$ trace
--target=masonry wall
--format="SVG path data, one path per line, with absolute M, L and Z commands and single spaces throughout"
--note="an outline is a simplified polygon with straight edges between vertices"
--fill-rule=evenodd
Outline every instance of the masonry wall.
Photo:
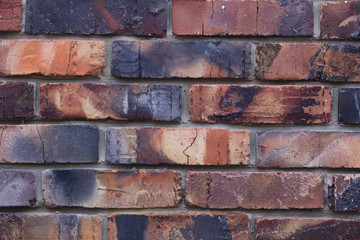
M 288 0 L 155 0 L 128 1 L 124 0 L 81 1 L 47 0 L 0 0 L 0 238 L 5 239 L 276 239 L 360 239 L 360 173 L 360 87 L 360 1 Z

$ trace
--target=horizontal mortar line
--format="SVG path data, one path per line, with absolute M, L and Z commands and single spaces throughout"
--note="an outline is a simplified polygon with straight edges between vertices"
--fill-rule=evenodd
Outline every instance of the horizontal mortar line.
M 49 77 L 39 76 L 9 76 L 7 77 L 0 77 L 0 81 L 9 82 L 16 82 L 14 81 L 26 82 L 34 84 L 48 84 L 46 83 L 61 84 L 69 83 L 78 84 L 84 83 L 101 84 L 142 84 L 148 84 L 181 85 L 184 87 L 189 87 L 192 85 L 227 85 L 250 86 L 317 86 L 319 85 L 329 87 L 335 89 L 347 87 L 352 88 L 360 88 L 360 83 L 352 82 L 329 82 L 313 80 L 297 80 L 293 81 L 279 80 L 269 80 L 247 79 L 226 78 L 214 79 L 208 79 L 204 78 L 196 79 L 173 78 L 153 79 L 145 78 L 123 79 L 119 79 L 111 77 L 101 76 L 101 78 L 96 79 L 92 78 L 82 77 L 77 78 L 59 77 L 54 78 L 50 76 Z
M 337 168 L 333 169 L 327 168 L 300 168 L 302 167 L 294 168 L 258 168 L 255 166 L 199 166 L 163 165 L 165 164 L 157 165 L 146 165 L 142 164 L 136 165 L 135 164 L 129 165 L 122 165 L 108 164 L 101 162 L 97 163 L 88 164 L 78 163 L 80 164 L 72 163 L 62 164 L 58 163 L 52 164 L 23 164 L 18 163 L 12 164 L 0 164 L 0 170 L 8 170 L 31 171 L 58 170 L 69 170 L 74 169 L 93 170 L 97 170 L 101 171 L 105 170 L 124 171 L 133 171 L 135 172 L 139 170 L 164 170 L 177 171 L 184 174 L 189 171 L 202 172 L 217 172 L 226 173 L 230 172 L 245 173 L 276 173 L 280 172 L 285 173 L 319 173 L 332 175 L 333 174 L 357 174 L 360 169 L 350 168 Z
M 290 131 L 316 131 L 325 132 L 329 131 L 352 132 L 355 130 L 360 130 L 360 125 L 356 126 L 350 125 L 338 125 L 334 123 L 326 125 L 283 125 L 279 124 L 275 125 L 252 125 L 230 124 L 215 124 L 199 123 L 199 124 L 191 122 L 185 123 L 175 123 L 153 122 L 132 122 L 118 121 L 120 122 L 112 121 L 108 122 L 100 121 L 61 121 L 63 120 L 55 121 L 49 121 L 39 119 L 37 120 L 11 121 L 0 121 L 0 125 L 14 126 L 21 125 L 39 125 L 37 126 L 46 125 L 50 125 L 58 126 L 56 125 L 74 126 L 72 125 L 86 126 L 90 125 L 99 127 L 102 132 L 109 128 L 173 128 L 177 129 L 190 128 L 190 129 L 195 128 L 224 129 L 233 130 L 249 130 L 256 133 L 267 131 L 279 131 L 283 132 Z
M 303 36 L 291 36 L 287 37 L 275 36 L 235 36 L 231 35 L 231 36 L 226 35 L 222 36 L 207 36 L 185 35 L 171 35 L 163 38 L 159 38 L 142 36 L 108 35 L 94 35 L 58 34 L 50 34 L 48 35 L 44 34 L 34 35 L 36 34 L 16 33 L 0 33 L 0 40 L 60 40 L 99 41 L 109 41 L 107 40 L 115 41 L 119 40 L 130 41 L 162 41 L 210 41 L 240 41 L 258 43 L 337 43 L 356 44 L 360 40 L 342 39 L 323 39 L 311 37 Z
M 98 215 L 117 214 L 115 213 L 124 214 L 132 213 L 143 214 L 149 214 L 188 213 L 193 213 L 197 212 L 204 213 L 231 213 L 246 214 L 253 217 L 258 218 L 272 217 L 277 218 L 324 218 L 322 217 L 331 218 L 359 219 L 359 212 L 337 212 L 329 210 L 319 209 L 256 209 L 208 209 L 187 207 L 181 208 L 176 207 L 174 208 L 153 208 L 137 209 L 139 208 L 117 209 L 93 208 L 95 209 L 75 207 L 68 207 L 48 208 L 44 207 L 22 208 L 15 207 L 13 208 L 8 208 L 4 209 L 0 208 L 0 213 L 28 214 L 54 214 L 58 213 L 65 214 L 91 214 Z

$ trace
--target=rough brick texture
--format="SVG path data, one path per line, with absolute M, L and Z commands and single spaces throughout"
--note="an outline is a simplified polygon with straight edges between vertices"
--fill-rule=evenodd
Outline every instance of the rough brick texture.
M 116 77 L 139 78 L 245 78 L 249 77 L 251 70 L 251 47 L 249 43 L 234 41 L 137 41 L 113 41 L 112 64 L 112 75 Z
M 190 89 L 190 105 L 191 121 L 198 122 L 221 123 L 250 123 L 295 124 L 316 124 L 329 122 L 331 117 L 331 109 L 332 101 L 330 88 L 322 86 L 249 86 L 227 85 L 192 85 Z
M 106 162 L 110 163 L 131 164 L 168 164 L 191 165 L 248 165 L 250 157 L 250 132 L 245 130 L 236 130 L 197 128 L 109 128 L 106 134 Z
M 0 3 L 0 31 L 20 31 L 21 29 L 21 24 L 22 4 L 22 0 L 1 0 Z
M 158 0 L 154 1 L 148 0 L 135 1 L 119 0 L 106 0 L 98 1 L 94 0 L 86 1 L 76 0 L 71 2 L 71 4 L 64 4 L 62 0 L 27 0 L 26 9 L 26 32 L 36 34 L 64 34 L 68 33 L 73 34 L 116 34 L 129 35 L 156 36 L 158 37 L 165 36 L 167 27 L 167 14 L 168 4 L 166 0 Z
M 98 161 L 98 153 L 99 131 L 97 127 L 90 126 L 70 125 L 0 125 L 0 163 L 89 163 Z
M 109 214 L 108 219 L 108 240 L 118 240 L 122 239 L 133 240 L 142 239 L 146 240 L 167 239 L 208 239 L 249 240 L 249 219 L 247 215 L 239 213 L 201 212 L 189 212 L 185 213 L 175 213 L 133 214 Z
M 262 173 L 232 172 L 187 172 L 186 177 L 186 194 L 185 198 L 187 205 L 205 208 L 228 209 L 238 208 L 251 209 L 288 209 L 295 208 L 302 209 L 323 208 L 324 188 L 323 174 L 319 173 L 306 173 L 276 172 Z
M 178 206 L 182 198 L 180 193 L 181 187 L 180 181 L 181 177 L 180 173 L 175 172 L 168 170 L 126 170 L 118 171 L 85 169 L 57 170 L 56 169 L 43 171 L 42 185 L 45 204 L 48 207 L 58 207 L 62 206 L 67 207 L 104 208 L 149 208 L 172 207 Z
M 360 124 L 360 93 L 360 89 L 358 88 L 342 88 L 339 90 L 338 111 L 338 116 L 339 122 L 347 124 Z
M 260 79 L 271 80 L 317 80 L 333 82 L 360 82 L 360 45 L 338 44 L 304 43 L 273 43 L 271 44 L 260 44 L 256 51 L 257 57 L 256 77 Z
M 139 84 L 132 84 L 128 85 L 120 84 L 107 84 L 75 83 L 52 84 L 41 84 L 40 95 L 40 114 L 42 118 L 49 119 L 108 119 L 121 120 L 144 121 L 180 121 L 182 109 L 182 89 L 180 85 L 173 85 L 157 84 L 153 85 Z
M 313 19 L 314 17 L 312 4 L 310 1 L 302 0 L 289 1 L 281 0 L 277 1 L 263 0 L 232 0 L 228 1 L 224 0 L 217 0 L 213 1 L 207 0 L 200 1 L 192 0 L 175 0 L 173 3 L 173 30 L 175 35 L 248 35 L 253 36 L 257 35 L 264 36 L 309 36 L 313 35 Z
M 360 238 L 360 221 L 356 219 L 323 218 L 260 218 L 255 220 L 255 240 L 266 240 L 289 239 L 343 239 L 354 240 Z
M 31 75 L 33 74 L 49 76 L 83 76 L 87 75 L 94 76 L 100 76 L 105 65 L 105 43 L 101 41 L 49 40 L 0 40 L 0 51 L 2 54 L 0 60 L 0 75 L 10 76 L 17 75 Z
M 34 85 L 29 83 L 21 82 L 0 82 L 0 119 L 25 118 L 30 118 L 34 117 Z
M 257 167 L 277 168 L 290 168 L 294 167 L 299 168 L 312 168 L 317 167 L 340 168 L 360 168 L 360 162 L 357 157 L 360 156 L 360 149 L 354 146 L 358 145 L 360 141 L 360 132 L 321 132 L 293 131 L 291 132 L 265 132 L 258 134 L 258 156 Z
M 86 215 L 64 214 L 0 214 L 0 234 L 3 239 L 20 239 L 18 240 L 43 239 L 60 240 L 65 239 L 98 240 L 102 238 L 102 217 L 99 215 Z
M 329 177 L 330 182 L 328 189 L 328 201 L 330 209 L 334 211 L 356 211 L 356 212 L 360 211 L 360 174 L 335 174 Z
M 360 11 L 360 1 L 350 1 L 352 2 L 344 1 L 338 1 L 336 2 L 327 2 L 321 4 L 321 20 L 320 24 L 321 30 L 321 38 L 326 39 L 360 39 L 360 17 L 359 19 Z
M 25 171 L 1 170 L 0 173 L 0 207 L 25 207 L 32 206 L 36 203 L 35 190 L 35 172 Z

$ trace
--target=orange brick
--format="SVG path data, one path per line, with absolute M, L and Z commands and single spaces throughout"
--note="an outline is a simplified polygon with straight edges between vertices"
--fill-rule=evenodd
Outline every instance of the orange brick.
M 0 51 L 2 55 L 0 59 L 0 75 L 10 76 L 17 75 L 31 75 L 33 74 L 49 76 L 83 76 L 87 75 L 94 76 L 100 76 L 105 65 L 105 43 L 100 41 L 90 41 L 50 40 L 0 40 Z

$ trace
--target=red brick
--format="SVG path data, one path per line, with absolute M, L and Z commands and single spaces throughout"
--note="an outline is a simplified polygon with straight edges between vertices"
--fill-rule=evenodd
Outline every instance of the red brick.
M 180 121 L 182 109 L 182 89 L 180 85 L 153 84 L 154 85 L 140 84 L 108 84 L 76 83 L 51 84 L 47 83 L 40 86 L 40 116 L 45 119 L 107 119 L 122 120 L 145 121 Z
M 356 219 L 325 218 L 260 218 L 255 220 L 255 240 L 267 240 L 290 239 L 343 239 L 354 240 L 360 238 L 360 220 Z
M 359 17 L 360 11 L 360 1 L 338 1 L 336 2 L 327 2 L 321 4 L 321 18 L 320 23 L 321 31 L 321 35 L 320 35 L 322 39 L 360 39 L 360 21 Z
M 93 163 L 98 161 L 99 156 L 98 152 L 99 132 L 98 128 L 94 126 L 84 125 L 0 125 L 0 163 Z
M 360 82 L 360 49 L 359 45 L 339 44 L 305 43 L 282 43 L 280 44 L 260 44 L 257 48 L 256 53 L 257 57 L 256 76 L 258 79 L 271 80 L 317 80 L 333 82 Z
M 0 3 L 0 31 L 20 31 L 21 29 L 22 9 L 22 0 L 1 0 Z
M 336 168 L 360 168 L 360 161 L 358 161 L 358 157 L 360 154 L 360 149 L 353 147 L 360 143 L 360 132 L 318 132 L 294 131 L 292 132 L 265 132 L 258 134 L 258 159 L 257 166 L 262 167 L 277 168 L 275 167 L 286 168 L 296 167 L 303 168 L 323 167 Z
M 240 213 L 208 212 L 187 212 L 185 213 L 156 213 L 144 214 L 138 213 L 108 214 L 108 240 L 133 239 L 153 240 L 162 239 L 176 240 L 179 239 L 217 239 L 240 240 L 249 240 L 249 216 Z
M 191 121 L 196 122 L 223 123 L 260 123 L 283 124 L 313 124 L 328 123 L 331 118 L 331 111 L 332 101 L 330 88 L 322 86 L 259 86 L 230 85 L 192 85 L 190 89 L 190 105 Z
M 180 173 L 168 170 L 126 170 L 116 171 L 88 169 L 70 169 L 66 170 L 56 169 L 42 171 L 42 184 L 45 206 L 50 207 L 73 207 L 118 209 L 123 208 L 150 208 L 173 207 L 177 207 L 182 199 L 180 191 L 181 187 L 180 181 L 181 177 Z
M 53 240 L 72 239 L 100 240 L 102 237 L 102 216 L 98 215 L 86 215 L 64 214 L 0 214 L 0 234 L 3 238 L 1 239 L 19 239 L 23 240 L 32 239 L 49 239 Z
M 0 51 L 2 55 L 0 59 L 0 75 L 10 76 L 19 75 L 31 75 L 33 74 L 49 76 L 83 76 L 87 75 L 94 76 L 100 76 L 105 65 L 105 42 L 97 41 L 43 40 L 0 40 Z
M 177 35 L 256 35 L 257 5 L 257 0 L 232 0 L 228 1 L 224 0 L 219 0 L 209 1 L 205 0 L 201 1 L 195 0 L 173 0 L 173 32 Z
M 280 0 L 276 1 L 266 0 L 199 0 L 175 0 L 173 3 L 173 30 L 175 35 L 249 35 L 253 36 L 257 35 L 264 36 L 313 36 L 313 22 L 314 16 L 312 2 L 305 0 L 298 0 L 292 1 Z
M 35 189 L 35 172 L 26 171 L 0 170 L 0 207 L 17 207 L 34 206 L 36 202 Z
M 34 117 L 34 85 L 24 82 L 0 82 L 0 119 L 26 118 L 30 118 Z
M 186 177 L 186 205 L 204 208 L 229 209 L 237 208 L 252 209 L 291 209 L 293 208 L 302 209 L 323 208 L 324 202 L 324 186 L 323 175 L 320 173 L 303 173 L 299 172 L 295 173 L 289 172 L 250 173 L 244 172 L 187 172 Z
M 106 161 L 109 163 L 132 164 L 168 164 L 191 165 L 248 165 L 250 157 L 250 132 L 245 130 L 233 130 L 205 128 L 109 128 L 106 134 Z
M 360 174 L 335 174 L 330 176 L 328 190 L 328 201 L 330 209 L 334 211 L 345 211 L 360 212 Z

